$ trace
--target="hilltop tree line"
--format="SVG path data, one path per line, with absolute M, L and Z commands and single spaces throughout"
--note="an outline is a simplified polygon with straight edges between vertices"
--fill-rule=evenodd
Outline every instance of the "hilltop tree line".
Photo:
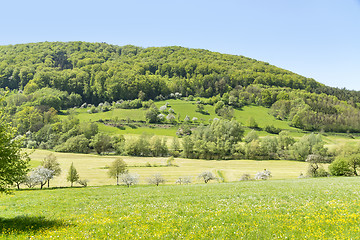
M 304 89 L 309 92 L 324 93 L 337 96 L 341 100 L 359 102 L 360 96 L 358 92 L 327 87 L 313 80 L 276 67 L 269 64 L 242 56 L 227 55 L 200 49 L 191 49 L 180 47 L 141 48 L 129 45 L 121 47 L 104 43 L 68 42 L 44 42 L 40 43 L 0 46 L 0 88 L 22 89 L 27 93 L 32 93 L 41 88 L 48 87 L 71 93 L 79 94 L 84 102 L 95 104 L 106 101 L 115 101 L 119 99 L 130 100 L 137 98 L 140 91 L 144 93 L 145 99 L 154 99 L 160 95 L 165 96 L 172 92 L 178 92 L 185 96 L 193 95 L 205 97 L 210 97 L 226 93 L 238 86 L 246 87 L 252 84 L 260 84 L 270 86 L 286 87 L 294 89 Z

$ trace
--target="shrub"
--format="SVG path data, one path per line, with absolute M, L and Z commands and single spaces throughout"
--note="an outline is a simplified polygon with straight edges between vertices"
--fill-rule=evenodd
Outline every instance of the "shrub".
M 268 125 L 266 126 L 265 126 L 264 130 L 269 133 L 275 134 L 279 134 L 281 131 L 281 129 L 279 128 L 277 128 L 272 125 Z
M 245 181 L 254 180 L 252 179 L 250 174 L 245 173 L 245 174 L 242 175 L 239 180 L 241 181 Z
M 84 187 L 87 187 L 88 185 L 89 180 L 87 179 L 79 179 L 77 182 L 78 184 Z
M 352 175 L 349 164 L 347 160 L 343 158 L 336 158 L 329 166 L 329 170 L 332 175 L 335 176 L 347 176 Z

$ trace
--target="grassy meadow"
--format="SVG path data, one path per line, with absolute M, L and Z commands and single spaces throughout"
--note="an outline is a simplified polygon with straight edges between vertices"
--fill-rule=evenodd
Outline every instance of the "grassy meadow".
M 213 184 L 171 185 L 153 186 L 141 185 L 128 188 L 123 186 L 113 186 L 15 191 L 15 195 L 0 195 L 0 237 L 4 239 L 357 239 L 360 233 L 360 187 L 358 178 L 345 178 L 297 179 L 240 182 Z
M 264 127 L 267 125 L 273 125 L 278 128 L 285 129 L 291 132 L 293 136 L 298 137 L 304 135 L 301 131 L 295 128 L 289 126 L 287 122 L 278 120 L 268 113 L 270 109 L 260 106 L 246 106 L 241 109 L 234 109 L 234 118 L 247 127 L 250 118 L 253 117 L 259 125 L 259 127 Z M 196 101 L 191 101 L 168 99 L 170 100 L 154 102 L 158 108 L 166 104 L 164 103 L 169 103 L 169 108 L 171 108 L 175 111 L 175 115 L 177 120 L 183 121 L 186 116 L 189 116 L 191 120 L 194 117 L 198 118 L 197 123 L 209 123 L 209 120 L 220 117 L 215 114 L 214 107 L 209 105 L 204 105 L 204 111 L 208 111 L 208 114 L 203 114 L 196 111 Z M 101 120 L 108 120 L 113 119 L 126 120 L 130 119 L 136 121 L 146 121 L 145 117 L 146 109 L 114 109 L 110 111 L 90 114 L 86 112 L 89 109 L 76 109 L 74 112 L 75 116 L 82 122 L 95 122 Z M 179 126 L 174 126 L 158 125 L 152 128 L 148 126 L 132 127 L 126 126 L 122 129 L 98 123 L 100 131 L 111 134 L 135 135 L 144 133 L 165 136 L 176 136 L 176 132 Z M 260 136 L 269 135 L 264 131 L 259 131 Z M 67 116 L 65 115 L 59 115 L 61 119 Z M 246 132 L 251 131 L 248 128 Z
M 147 184 L 147 178 L 157 173 L 161 173 L 167 181 L 167 184 L 174 184 L 179 177 L 191 176 L 194 183 L 198 183 L 202 182 L 197 177 L 201 172 L 210 171 L 217 175 L 219 170 L 224 176 L 226 182 L 238 181 L 245 172 L 253 176 L 259 171 L 266 169 L 271 171 L 274 179 L 278 179 L 297 178 L 301 172 L 305 174 L 307 167 L 307 163 L 303 162 L 278 160 L 268 161 L 242 160 L 225 160 L 219 161 L 176 158 L 174 164 L 178 166 L 166 167 L 166 160 L 169 158 L 153 157 L 137 157 L 123 156 L 122 158 L 129 167 L 129 172 L 138 174 L 140 177 L 140 184 Z M 32 161 L 31 163 L 32 167 L 37 167 L 48 154 L 53 153 L 56 157 L 62 169 L 62 174 L 51 181 L 51 186 L 59 187 L 70 186 L 66 180 L 67 172 L 72 162 L 78 171 L 81 179 L 88 179 L 91 186 L 108 185 L 115 184 L 115 180 L 109 178 L 107 174 L 108 170 L 107 168 L 117 156 L 103 156 L 92 154 L 59 153 L 42 150 L 34 150 L 31 155 Z M 149 164 L 153 167 L 148 167 Z

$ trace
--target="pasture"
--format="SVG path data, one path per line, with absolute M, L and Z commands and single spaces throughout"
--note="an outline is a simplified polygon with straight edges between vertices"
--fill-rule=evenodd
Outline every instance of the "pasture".
M 359 178 L 296 179 L 207 184 L 150 186 L 142 185 L 128 188 L 123 186 L 113 186 L 15 191 L 15 195 L 0 195 L 0 237 L 4 239 L 195 239 L 357 239 L 360 233 L 360 193 Z
M 296 137 L 302 136 L 304 133 L 297 129 L 289 126 L 287 122 L 278 120 L 276 118 L 269 114 L 269 109 L 261 106 L 245 106 L 241 109 L 234 109 L 234 118 L 245 126 L 247 127 L 250 117 L 254 118 L 261 128 L 265 127 L 267 125 L 274 125 L 275 127 L 290 131 L 293 136 Z M 187 115 L 191 119 L 194 117 L 198 118 L 197 124 L 203 123 L 208 124 L 210 119 L 219 118 L 215 113 L 213 105 L 204 105 L 204 111 L 208 111 L 208 114 L 204 114 L 196 111 L 196 101 L 190 101 L 169 99 L 170 100 L 154 102 L 158 108 L 168 103 L 170 108 L 174 110 L 177 121 L 181 123 Z M 107 112 L 101 112 L 89 114 L 86 109 L 76 109 L 75 111 L 71 110 L 81 122 L 95 122 L 101 120 L 124 120 L 145 121 L 146 109 L 113 109 Z M 110 134 L 116 134 L 131 135 L 144 133 L 165 136 L 176 136 L 176 132 L 179 127 L 176 125 L 172 127 L 157 126 L 154 128 L 147 126 L 131 127 L 125 125 L 122 129 L 111 126 L 107 126 L 101 123 L 98 123 L 100 131 Z M 261 136 L 270 135 L 264 131 L 258 131 Z M 60 119 L 66 117 L 66 115 L 59 115 Z M 246 132 L 250 131 L 252 129 L 246 129 Z

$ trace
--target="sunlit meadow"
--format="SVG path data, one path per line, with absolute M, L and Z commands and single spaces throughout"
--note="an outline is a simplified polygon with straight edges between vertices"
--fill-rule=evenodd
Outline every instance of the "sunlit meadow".
M 147 239 L 357 239 L 360 233 L 360 191 L 359 178 L 346 178 L 296 179 L 184 185 L 163 185 L 158 187 L 143 185 L 128 188 L 124 186 L 111 186 L 80 188 L 66 188 L 42 190 L 29 190 L 15 191 L 13 195 L 2 195 L 0 203 L 0 237 L 7 239 Z

